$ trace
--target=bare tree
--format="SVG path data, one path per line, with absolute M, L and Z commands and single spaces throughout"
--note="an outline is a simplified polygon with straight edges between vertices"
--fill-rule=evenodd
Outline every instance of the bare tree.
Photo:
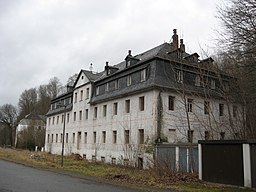
M 17 108 L 10 104 L 6 104 L 0 107 L 0 122 L 4 127 L 4 133 L 6 136 L 6 140 L 8 136 L 8 139 L 5 144 L 9 145 L 14 146 L 14 140 L 16 131 L 17 117 Z
M 20 96 L 18 104 L 19 108 L 19 112 L 20 120 L 28 114 L 32 112 L 36 109 L 37 99 L 37 92 L 36 88 L 33 88 L 23 91 L 21 95 Z

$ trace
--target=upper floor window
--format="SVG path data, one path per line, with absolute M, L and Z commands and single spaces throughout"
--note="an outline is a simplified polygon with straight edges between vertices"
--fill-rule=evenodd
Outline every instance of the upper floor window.
M 139 109 L 140 111 L 144 111 L 145 105 L 144 96 L 140 97 L 139 98 Z
M 89 119 L 88 118 L 89 113 L 87 112 L 89 112 L 87 108 L 85 111 L 85 119 Z
M 97 116 L 97 107 L 94 107 L 94 117 L 96 120 Z
M 130 86 L 131 84 L 132 78 L 131 80 L 131 75 L 128 75 L 127 78 L 127 86 Z
M 74 115 L 73 120 L 76 121 L 76 112 L 74 112 Z
M 83 90 L 81 90 L 80 93 L 80 99 L 82 102 L 83 98 Z
M 77 100 L 77 91 L 74 96 L 74 101 L 76 104 Z
M 107 105 L 103 105 L 103 117 L 106 117 L 107 113 Z
M 117 142 L 117 131 L 113 131 L 112 136 L 112 140 L 113 144 L 116 144 Z
M 210 102 L 208 101 L 204 101 L 204 114 L 209 114 L 210 108 Z
M 179 70 L 178 69 L 176 75 L 177 75 L 176 79 L 177 77 L 177 82 L 179 83 L 183 83 L 183 71 Z
M 116 115 L 117 115 L 118 105 L 118 103 L 114 103 L 113 108 L 113 114 Z
M 130 100 L 125 100 L 125 111 L 126 113 L 130 113 Z
M 79 120 L 82 120 L 82 110 L 80 110 L 79 113 Z
M 187 99 L 187 112 L 192 112 L 193 103 L 193 99 Z
M 215 89 L 216 88 L 215 81 L 214 79 L 211 79 L 211 89 Z
M 140 73 L 140 81 L 142 82 L 146 80 L 146 69 L 143 69 Z
M 168 109 L 170 110 L 174 110 L 174 101 L 175 97 L 173 96 L 169 96 L 168 99 Z
M 69 112 L 67 115 L 67 123 L 69 123 Z
M 87 88 L 86 91 L 86 99 L 89 99 L 89 88 Z
M 195 82 L 195 86 L 200 86 L 201 80 L 200 75 L 196 75 Z
M 144 144 L 144 129 L 140 129 L 138 130 L 139 134 L 138 139 L 138 144 Z
M 108 92 L 109 90 L 109 83 L 106 83 L 105 86 L 105 91 Z
M 223 116 L 224 114 L 224 104 L 219 104 L 219 116 Z
M 125 130 L 124 132 L 125 144 L 129 144 L 130 142 L 130 134 L 129 130 Z
M 116 80 L 115 79 L 114 84 L 115 89 L 118 89 L 119 87 L 119 82 L 120 81 Z
M 96 95 L 99 95 L 99 86 L 97 86 L 96 89 Z

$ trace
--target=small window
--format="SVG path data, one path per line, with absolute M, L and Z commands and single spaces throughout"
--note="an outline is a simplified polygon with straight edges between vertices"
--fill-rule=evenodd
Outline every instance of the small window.
M 68 133 L 66 133 L 66 143 L 68 143 Z
M 130 131 L 129 130 L 125 130 L 124 133 L 125 140 L 125 144 L 129 144 L 130 142 Z
M 117 115 L 118 107 L 118 103 L 114 103 L 113 106 L 113 115 Z
M 200 75 L 196 75 L 195 82 L 195 86 L 200 86 L 200 81 L 201 83 L 200 79 L 201 81 Z
M 140 81 L 142 82 L 146 80 L 146 69 L 143 69 L 140 73 Z
M 93 132 L 93 143 L 96 143 L 96 132 Z
M 216 87 L 216 85 L 214 84 L 216 84 L 214 79 L 211 79 L 211 89 L 215 89 Z
M 114 82 L 115 89 L 118 89 L 119 87 L 119 82 L 120 81 L 116 80 Z
M 105 86 L 105 91 L 108 92 L 109 90 L 109 83 L 106 83 Z
M 192 130 L 188 130 L 187 135 L 188 133 L 188 141 L 189 143 L 193 143 L 193 135 L 194 131 Z
M 94 117 L 96 120 L 97 116 L 97 107 L 94 107 Z
M 87 132 L 84 132 L 84 142 L 86 145 L 87 141 Z
M 61 121 L 63 124 L 64 120 L 64 115 L 62 115 L 62 119 Z
M 204 114 L 209 114 L 210 109 L 210 105 L 209 101 L 204 101 Z
M 102 131 L 102 143 L 106 143 L 106 131 Z
M 74 121 L 76 121 L 76 112 L 74 112 L 73 122 Z
M 117 143 L 117 131 L 113 131 L 112 140 L 114 145 L 115 144 Z
M 81 146 L 81 132 L 78 132 L 77 137 L 77 149 L 79 150 Z
M 89 99 L 89 88 L 87 88 L 86 91 L 86 99 Z
M 84 100 L 83 99 L 83 90 L 81 90 L 80 93 L 80 101 Z
M 51 141 L 52 144 L 54 139 L 54 134 L 52 134 Z
M 47 143 L 51 142 L 50 141 L 50 134 L 48 134 L 47 137 Z
M 128 75 L 127 78 L 127 86 L 130 86 L 131 84 L 132 78 L 131 80 L 131 75 Z
M 112 158 L 111 160 L 111 164 L 116 164 L 116 158 Z
M 127 66 L 128 68 L 131 64 L 131 61 L 129 59 L 127 62 Z
M 89 112 L 88 114 L 88 109 L 86 109 L 85 112 L 85 117 L 86 121 L 88 118 Z
M 48 120 L 48 124 L 50 127 L 51 119 L 52 118 L 49 118 Z
M 77 100 L 77 93 L 75 93 L 74 97 L 74 101 L 76 104 Z
M 97 86 L 96 89 L 96 95 L 99 95 L 99 86 Z
M 145 103 L 144 100 L 144 96 L 140 97 L 139 98 L 139 109 L 140 111 L 144 111 L 144 110 L 145 106 L 144 108 Z
M 67 123 L 69 123 L 69 116 L 70 116 L 68 112 L 67 117 Z
M 169 96 L 168 99 L 168 109 L 173 111 L 174 109 L 174 101 L 175 97 L 173 96 Z
M 107 105 L 103 105 L 103 117 L 106 117 L 107 113 Z
M 224 104 L 219 104 L 219 116 L 223 116 L 224 114 Z
M 79 113 L 79 119 L 81 122 L 82 118 L 82 110 L 80 110 Z
M 179 70 L 177 70 L 176 75 L 177 75 L 176 79 L 177 77 L 177 82 L 179 83 L 183 83 L 183 71 Z
M 193 99 L 187 99 L 187 112 L 192 112 L 193 103 Z
M 138 142 L 140 144 L 144 144 L 144 129 L 139 129 L 139 133 Z
M 130 113 L 130 100 L 125 100 L 125 111 L 126 113 Z
M 234 105 L 233 108 L 233 117 L 236 118 L 237 116 L 237 111 L 238 109 L 236 105 Z

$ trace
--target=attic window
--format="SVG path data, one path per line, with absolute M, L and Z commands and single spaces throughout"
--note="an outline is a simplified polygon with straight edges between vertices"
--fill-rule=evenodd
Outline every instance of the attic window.
M 84 76 L 81 76 L 81 79 L 84 79 Z
M 128 68 L 131 64 L 131 61 L 129 59 L 127 62 L 127 66 Z
M 96 89 L 96 95 L 99 95 L 99 86 L 97 86 Z
M 140 81 L 142 82 L 146 80 L 146 69 L 143 69 L 140 73 Z

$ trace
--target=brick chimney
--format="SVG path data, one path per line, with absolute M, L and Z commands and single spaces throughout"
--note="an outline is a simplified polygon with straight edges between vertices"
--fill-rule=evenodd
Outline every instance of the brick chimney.
M 185 52 L 185 44 L 183 43 L 183 39 L 180 39 L 180 48 L 181 52 Z
M 172 38 L 173 42 L 172 41 L 173 47 L 174 51 L 175 50 L 179 48 L 179 44 L 178 40 L 177 29 L 173 29 L 173 34 Z

